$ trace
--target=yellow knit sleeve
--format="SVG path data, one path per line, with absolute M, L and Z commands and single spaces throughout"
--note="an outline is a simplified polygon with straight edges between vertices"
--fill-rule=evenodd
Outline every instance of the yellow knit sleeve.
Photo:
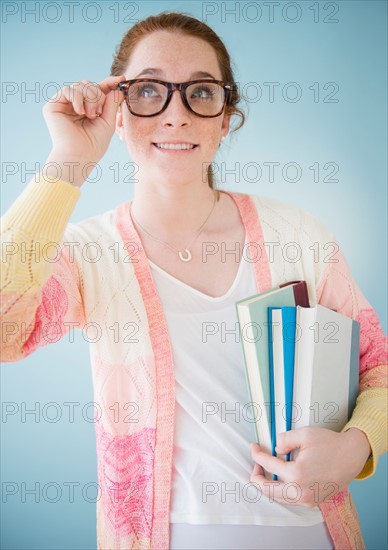
M 1 217 L 1 223 L 2 231 L 12 228 L 16 228 L 29 235 L 46 237 L 50 237 L 53 240 L 59 240 L 62 236 L 76 203 L 80 196 L 80 189 L 67 182 L 60 180 L 56 181 L 45 177 L 41 174 L 36 174 L 34 178 L 26 187 L 4 215 Z
M 76 319 L 81 323 L 82 319 L 82 298 L 78 289 L 78 273 L 75 264 L 67 261 L 64 254 L 58 254 L 58 259 L 53 262 L 46 251 L 51 247 L 58 251 L 71 214 L 80 195 L 80 190 L 69 183 L 45 178 L 41 174 L 37 174 L 1 218 L 1 315 L 2 361 L 17 361 L 35 350 L 37 346 L 49 343 L 39 333 L 40 328 L 46 329 L 50 322 L 54 323 L 63 331 L 65 321 Z M 54 272 L 55 278 L 51 277 Z
M 351 418 L 341 431 L 346 431 L 351 428 L 357 428 L 364 432 L 367 437 L 371 447 L 371 454 L 364 466 L 361 472 L 357 475 L 355 479 L 365 479 L 373 475 L 376 470 L 379 457 L 383 455 L 388 449 L 388 391 L 386 387 L 387 383 L 387 365 L 381 365 L 373 368 L 363 374 L 360 379 L 360 383 L 361 391 L 357 398 L 356 405 Z

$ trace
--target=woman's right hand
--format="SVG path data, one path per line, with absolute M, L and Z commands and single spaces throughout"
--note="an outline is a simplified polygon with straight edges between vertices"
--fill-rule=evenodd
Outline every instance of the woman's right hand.
M 56 159 L 59 165 L 65 161 L 79 163 L 81 168 L 87 164 L 98 163 L 108 148 L 111 139 L 115 131 L 117 109 L 124 99 L 124 94 L 117 89 L 118 82 L 125 80 L 125 76 L 109 77 L 98 83 L 93 83 L 87 79 L 63 88 L 46 103 L 43 108 L 43 113 L 52 141 L 52 150 L 49 158 L 51 163 L 55 163 Z M 85 180 L 89 174 L 85 174 Z M 60 179 L 66 179 L 63 175 Z M 93 167 L 88 171 L 92 172 Z

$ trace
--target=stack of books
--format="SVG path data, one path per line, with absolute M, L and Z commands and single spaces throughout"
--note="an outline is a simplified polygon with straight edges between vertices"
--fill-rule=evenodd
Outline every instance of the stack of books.
M 308 426 L 315 426 L 340 431 L 348 421 L 354 409 L 359 386 L 359 356 L 360 326 L 358 322 L 320 304 L 310 308 L 306 281 L 295 281 L 238 301 L 236 307 L 245 364 L 246 379 L 253 413 L 256 440 L 263 449 L 275 456 L 277 434 L 293 429 Z M 297 452 L 286 455 L 285 460 L 295 459 Z M 271 477 L 266 471 L 266 477 Z

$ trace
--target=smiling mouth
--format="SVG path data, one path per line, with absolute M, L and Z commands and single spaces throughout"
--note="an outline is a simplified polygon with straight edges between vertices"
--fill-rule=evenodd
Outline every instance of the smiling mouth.
M 179 144 L 167 143 L 153 143 L 154 146 L 159 149 L 163 150 L 184 151 L 191 150 L 199 146 L 196 144 L 183 143 Z

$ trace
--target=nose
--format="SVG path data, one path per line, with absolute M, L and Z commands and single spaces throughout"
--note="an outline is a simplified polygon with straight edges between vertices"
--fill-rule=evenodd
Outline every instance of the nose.
M 178 90 L 174 90 L 170 102 L 165 110 L 162 114 L 162 121 L 163 125 L 176 127 L 179 126 L 187 126 L 191 124 L 191 114 L 184 104 L 182 99 Z

